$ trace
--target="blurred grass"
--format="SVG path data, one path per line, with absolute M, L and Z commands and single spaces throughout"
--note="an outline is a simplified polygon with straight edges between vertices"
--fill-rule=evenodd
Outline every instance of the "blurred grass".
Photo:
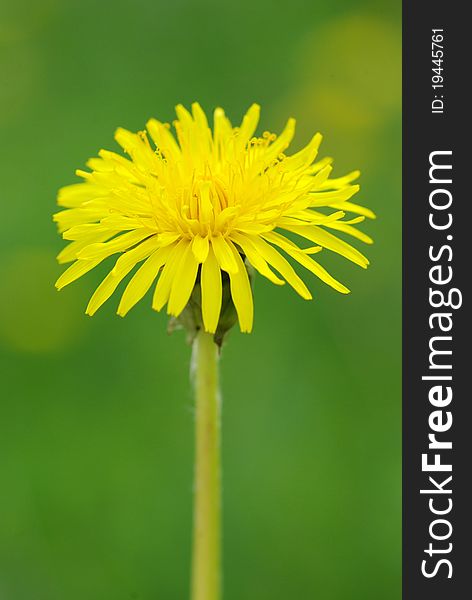
M 391 600 L 400 598 L 400 239 L 400 117 L 400 5 L 395 1 L 275 2 L 158 1 L 74 2 L 67 0 L 1 2 L 0 6 L 0 105 L 2 226 L 0 266 L 0 351 L 4 397 L 0 405 L 0 600 L 178 599 L 187 597 L 190 541 L 193 443 L 192 400 L 187 378 L 189 354 L 182 335 L 166 336 L 166 318 L 151 311 L 149 297 L 123 320 L 115 316 L 116 296 L 91 320 L 82 311 L 101 274 L 97 272 L 58 294 L 51 287 L 61 268 L 53 261 L 62 244 L 51 221 L 57 187 L 76 180 L 72 173 L 101 147 L 115 148 L 111 134 L 118 125 L 139 129 L 151 115 L 170 120 L 176 103 L 199 100 L 208 111 L 221 104 L 236 122 L 250 103 L 257 100 L 264 107 L 261 128 L 278 131 L 289 114 L 298 118 L 297 146 L 318 129 L 326 135 L 322 153 L 336 156 L 335 173 L 361 168 L 362 202 L 377 211 L 378 220 L 363 227 L 377 240 L 367 251 L 373 266 L 366 272 L 328 253 L 322 260 L 354 292 L 346 298 L 308 278 L 315 302 L 303 302 L 293 292 L 256 280 L 256 329 L 251 337 L 233 332 L 223 354 L 224 417 L 225 599 Z

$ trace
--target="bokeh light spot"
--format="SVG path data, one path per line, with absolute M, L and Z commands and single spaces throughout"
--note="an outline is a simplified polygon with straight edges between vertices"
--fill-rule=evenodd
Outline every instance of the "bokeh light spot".
M 56 265 L 54 253 L 43 249 L 30 249 L 21 251 L 3 258 L 0 264 L 0 340 L 8 347 L 17 351 L 32 353 L 46 353 L 62 350 L 76 343 L 82 334 L 87 320 L 80 300 L 75 293 L 58 293 L 54 286 L 60 268 Z
M 357 129 L 362 130 L 370 126 L 374 127 L 397 111 L 401 104 L 401 37 L 399 29 L 391 23 L 375 16 L 350 15 L 329 23 L 316 30 L 302 43 L 296 57 L 300 79 L 308 83 L 299 89 L 306 109 L 312 110 L 314 114 L 322 114 L 328 126 Z

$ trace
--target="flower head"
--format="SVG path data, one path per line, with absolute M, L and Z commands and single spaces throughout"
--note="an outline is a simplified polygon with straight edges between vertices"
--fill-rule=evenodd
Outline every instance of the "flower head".
M 70 242 L 58 256 L 59 262 L 73 262 L 56 283 L 58 290 L 80 277 L 113 254 L 121 254 L 112 269 L 93 294 L 85 312 L 91 316 L 111 296 L 121 281 L 139 264 L 121 296 L 117 314 L 124 316 L 146 293 L 155 282 L 152 305 L 159 312 L 166 304 L 169 315 L 178 316 L 185 309 L 197 282 L 201 290 L 201 314 L 205 330 L 214 333 L 218 326 L 225 280 L 229 282 L 229 292 L 243 332 L 250 332 L 253 325 L 253 299 L 247 264 L 278 286 L 288 282 L 304 299 L 312 299 L 311 293 L 283 254 L 294 260 L 341 293 L 348 293 L 348 289 L 334 278 L 312 257 L 324 248 L 336 253 L 365 268 L 369 261 L 359 251 L 336 235 L 339 231 L 369 244 L 372 240 L 353 226 L 374 214 L 370 210 L 349 202 L 360 186 L 352 184 L 360 174 L 357 170 L 341 178 L 330 179 L 331 159 L 315 161 L 322 137 L 317 133 L 304 149 L 290 156 L 285 153 L 295 133 L 295 120 L 290 118 L 280 136 L 265 131 L 261 137 L 254 137 L 259 118 L 260 106 L 253 104 L 238 127 L 233 127 L 221 107 L 215 110 L 212 131 L 200 105 L 194 102 L 191 113 L 179 104 L 176 108 L 175 138 L 168 124 L 152 119 L 146 125 L 147 130 L 135 133 L 119 128 L 114 137 L 129 157 L 105 150 L 86 164 L 92 171 L 76 171 L 84 182 L 63 187 L 58 193 L 58 204 L 66 209 L 53 215 L 64 238 Z M 346 221 L 346 211 L 359 215 Z

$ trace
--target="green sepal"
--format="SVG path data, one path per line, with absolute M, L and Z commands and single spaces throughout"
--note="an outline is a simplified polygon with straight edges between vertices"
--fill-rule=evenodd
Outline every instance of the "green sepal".
M 181 314 L 177 317 L 170 317 L 168 325 L 168 332 L 172 333 L 177 330 L 182 329 L 186 331 L 187 335 L 187 343 L 192 344 L 199 330 L 203 329 L 203 322 L 201 306 L 201 294 L 200 271 L 199 269 L 196 282 L 189 301 Z M 214 336 L 214 340 L 217 345 L 221 347 L 226 336 L 238 321 L 238 317 L 231 294 L 229 277 L 227 273 L 222 270 L 222 302 L 220 316 L 217 328 Z M 245 264 L 251 285 L 253 287 L 254 275 L 254 270 L 250 264 L 245 259 Z

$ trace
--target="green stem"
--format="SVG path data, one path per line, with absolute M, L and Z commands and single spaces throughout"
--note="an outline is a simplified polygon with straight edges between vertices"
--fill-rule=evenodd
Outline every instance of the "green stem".
M 200 331 L 193 342 L 192 359 L 192 372 L 195 389 L 196 402 L 195 431 L 195 472 L 194 527 L 191 596 L 191 600 L 221 600 L 221 507 L 220 454 L 220 400 L 218 382 L 218 349 L 211 334 Z

